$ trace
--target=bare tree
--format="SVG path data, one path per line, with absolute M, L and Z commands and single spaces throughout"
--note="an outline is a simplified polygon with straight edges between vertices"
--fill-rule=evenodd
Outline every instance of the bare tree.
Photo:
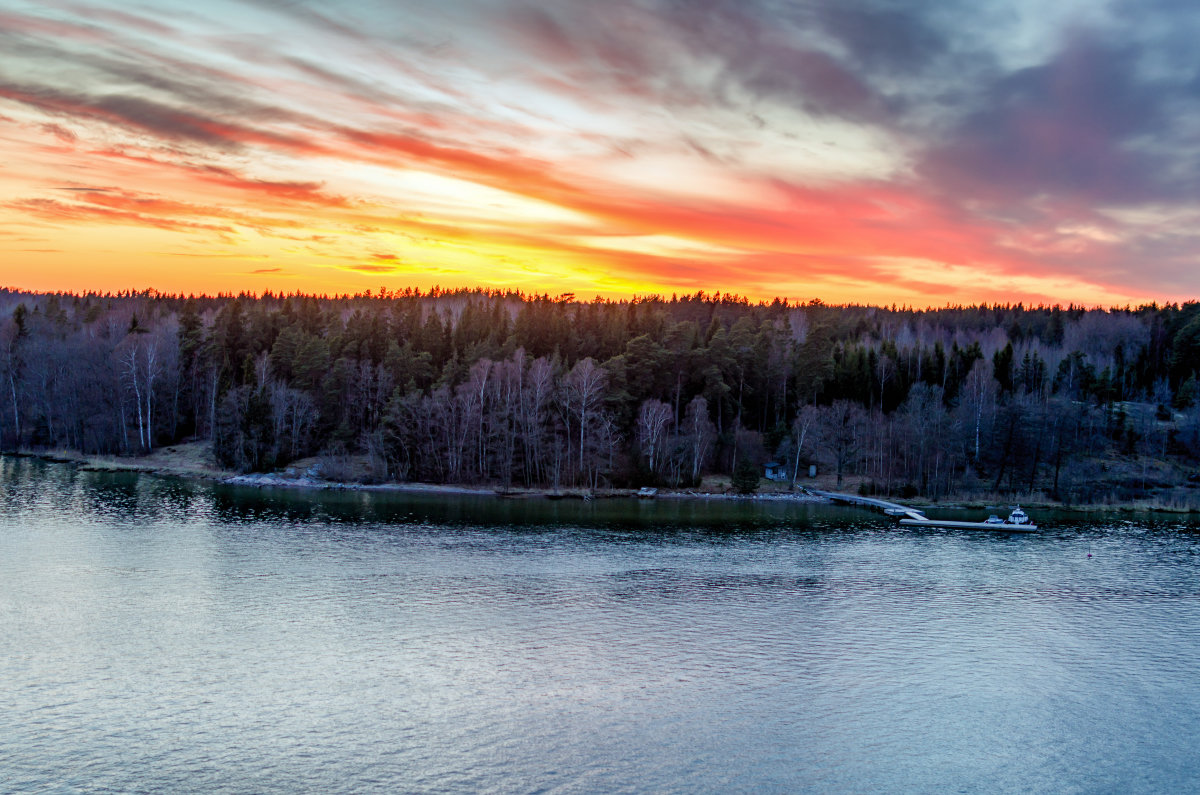
M 468 437 L 473 454 L 472 461 L 473 467 L 478 477 L 485 477 L 487 470 L 486 454 L 487 450 L 485 430 L 489 384 L 494 364 L 490 359 L 484 358 L 476 362 L 470 369 L 467 383 L 461 384 L 458 390 L 459 402 L 462 409 L 462 425 L 461 432 L 465 442 Z
M 586 452 L 588 448 L 588 434 L 597 420 L 597 412 L 607 380 L 605 371 L 597 365 L 592 358 L 588 357 L 578 361 L 564 380 L 564 391 L 569 402 L 569 410 L 578 416 L 579 440 L 578 472 L 586 479 Z
M 961 395 L 960 409 L 968 419 L 963 425 L 972 429 L 971 457 L 974 462 L 979 462 L 981 451 L 981 440 L 988 430 L 995 412 L 997 393 L 997 384 L 992 375 L 992 364 L 985 359 L 975 361 L 965 379 Z
M 316 407 L 311 397 L 305 392 L 285 386 L 282 381 L 274 381 L 269 387 L 272 420 L 274 432 L 273 436 L 279 448 L 278 453 L 290 460 L 298 457 L 307 449 L 311 432 L 317 416 Z
M 547 358 L 539 357 L 532 362 L 524 379 L 525 384 L 521 394 L 518 425 L 524 453 L 527 484 L 545 479 L 549 443 L 548 436 L 549 414 L 555 391 L 555 367 Z
M 501 481 L 506 485 L 513 483 L 518 439 L 518 422 L 524 386 L 524 350 L 518 350 L 511 358 L 496 364 L 494 376 L 491 380 L 491 392 L 487 434 L 491 457 L 494 461 Z
M 942 387 L 919 383 L 913 386 L 895 418 L 902 428 L 901 437 L 904 449 L 909 452 L 909 464 L 903 476 L 910 482 L 916 484 L 921 493 L 937 495 L 944 463 L 947 417 L 942 405 Z
M 24 358 L 21 351 L 21 344 L 24 333 L 23 322 L 17 319 L 24 316 L 24 306 L 20 305 L 17 310 L 20 314 L 14 313 L 14 322 L 5 324 L 0 331 L 0 365 L 3 369 L 10 405 L 13 422 L 14 438 L 19 446 L 22 435 L 22 419 L 20 398 L 19 398 L 23 375 Z
M 686 409 L 682 429 L 688 455 L 688 463 L 692 482 L 698 482 L 704 467 L 708 464 L 717 436 L 715 427 L 710 418 L 706 399 L 702 396 L 697 396 L 690 401 Z
M 832 457 L 837 477 L 837 487 L 841 489 L 847 471 L 856 464 L 861 442 L 861 425 L 865 418 L 865 412 L 859 404 L 846 400 L 837 400 L 830 406 L 820 408 L 820 431 L 825 447 Z
M 793 446 L 793 462 L 791 484 L 794 486 L 798 479 L 800 463 L 806 450 L 819 444 L 820 412 L 815 406 L 807 405 L 802 406 L 791 426 L 791 431 Z
M 159 381 L 164 372 L 164 348 L 166 344 L 162 335 L 157 333 L 144 334 L 132 332 L 121 345 L 119 352 L 123 379 L 133 393 L 137 423 L 139 446 L 142 451 L 151 452 L 154 446 L 154 414 L 156 389 Z
M 145 421 L 142 396 L 146 390 L 141 374 L 138 339 L 132 337 L 123 346 L 120 352 L 121 371 L 123 380 L 127 387 L 132 390 L 137 421 L 138 441 L 139 450 L 147 450 L 148 446 L 146 442 Z
M 665 448 L 669 428 L 673 418 L 673 412 L 670 406 L 654 398 L 643 401 L 639 411 L 636 428 L 638 444 L 642 455 L 646 458 L 648 468 L 651 473 L 658 474 L 666 452 Z

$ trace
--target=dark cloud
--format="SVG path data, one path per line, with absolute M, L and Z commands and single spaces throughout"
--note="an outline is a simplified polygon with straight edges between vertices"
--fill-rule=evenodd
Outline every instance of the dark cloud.
M 105 38 L 104 34 L 93 26 L 56 19 L 6 12 L 0 9 L 0 37 L 11 41 L 14 36 L 49 36 L 62 41 L 96 41 Z
M 380 32 L 345 22 L 341 15 L 331 16 L 316 10 L 313 6 L 324 7 L 326 3 L 309 3 L 302 0 L 245 0 L 246 4 L 277 13 L 286 18 L 298 20 L 319 30 L 328 31 L 355 42 L 370 44 L 376 42 Z M 354 7 L 347 3 L 344 11 L 348 11 Z
M 820 50 L 798 47 L 788 42 L 776 41 L 739 48 L 730 54 L 728 63 L 729 74 L 755 95 L 780 99 L 813 113 L 860 119 L 876 116 L 882 108 L 879 98 L 870 86 L 838 59 Z
M 87 27 L 87 40 L 67 40 L 53 35 L 57 20 L 17 16 L 0 20 L 0 45 L 8 56 L 0 71 L 0 96 L 61 117 L 100 121 L 174 141 L 185 141 L 230 150 L 252 143 L 306 151 L 311 144 L 293 135 L 270 129 L 284 123 L 295 129 L 312 123 L 313 119 L 252 98 L 255 86 L 244 77 L 174 57 L 167 48 L 150 51 L 120 32 Z M 88 14 L 77 8 L 77 13 L 150 32 L 155 24 L 151 19 L 135 25 L 123 12 L 94 9 Z M 69 142 L 76 133 L 56 123 L 43 128 Z M 172 29 L 165 27 L 160 32 L 164 35 Z
M 536 60 L 525 66 L 536 75 L 549 75 L 548 83 L 556 80 L 563 90 L 600 104 L 621 96 L 626 101 L 650 101 L 667 106 L 684 106 L 707 102 L 711 95 L 709 87 L 697 83 L 679 67 L 685 41 L 660 18 L 631 0 L 614 0 L 603 5 L 569 0 L 550 7 L 543 4 L 519 3 L 496 11 L 501 28 L 515 35 L 517 45 L 535 56 Z
M 73 144 L 78 140 L 78 136 L 70 130 L 60 125 L 48 123 L 41 125 L 41 129 L 45 132 L 57 138 L 62 142 Z
M 870 68 L 911 71 L 945 49 L 942 38 L 916 13 L 819 3 L 777 8 L 762 2 L 722 0 L 661 0 L 647 4 L 624 0 L 598 4 L 573 0 L 552 6 L 522 4 L 503 10 L 503 24 L 538 56 L 540 68 L 557 68 L 557 76 L 568 86 L 612 89 L 665 105 L 736 104 L 746 95 L 777 101 L 817 114 L 864 120 L 880 119 L 888 107 L 883 96 L 868 79 Z
M 149 63 L 97 56 L 78 55 L 75 59 L 93 75 L 92 79 L 119 86 L 135 86 L 139 95 L 155 95 L 170 103 L 189 105 L 228 117 L 233 116 L 258 122 L 296 122 L 307 120 L 294 113 L 285 111 L 275 106 L 253 100 L 236 90 L 239 86 L 235 76 L 161 60 Z M 191 75 L 183 78 L 174 72 L 189 70 Z
M 567 30 L 549 10 L 539 6 L 519 5 L 505 12 L 507 16 L 506 22 L 525 38 L 527 42 L 535 47 L 538 55 L 552 62 L 565 63 L 577 61 L 584 54 Z
M 155 36 L 169 36 L 175 34 L 175 29 L 165 23 L 142 16 L 113 9 L 98 8 L 80 3 L 65 3 L 61 7 L 69 10 L 72 14 L 124 29 L 132 29 Z
M 1180 120 L 1172 111 L 1176 86 L 1139 78 L 1139 65 L 1144 53 L 1133 47 L 1110 44 L 1088 36 L 1079 36 L 1061 50 L 1047 63 L 1000 76 L 992 84 L 979 87 L 975 110 L 967 115 L 948 138 L 931 145 L 920 168 L 922 176 L 944 190 L 997 201 L 1015 201 L 1039 195 L 1073 196 L 1096 201 L 1143 201 L 1174 192 L 1164 153 L 1147 143 Z
M 935 4 L 924 3 L 906 8 L 896 3 L 880 7 L 873 4 L 857 4 L 849 2 L 832 2 L 818 5 L 816 15 L 825 31 L 842 43 L 857 61 L 873 69 L 881 69 L 909 74 L 920 71 L 950 50 L 945 35 L 925 16 Z
M 285 61 L 305 75 L 344 93 L 351 95 L 366 102 L 387 105 L 399 102 L 401 98 L 382 85 L 355 77 L 327 66 L 315 63 L 304 57 L 288 57 Z
M 173 141 L 193 142 L 224 149 L 235 149 L 249 143 L 268 144 L 299 151 L 312 150 L 312 145 L 307 141 L 291 135 L 251 127 L 216 116 L 206 116 L 194 111 L 128 94 L 91 94 L 59 90 L 49 86 L 14 83 L 0 80 L 0 98 L 30 106 L 52 115 L 100 121 Z

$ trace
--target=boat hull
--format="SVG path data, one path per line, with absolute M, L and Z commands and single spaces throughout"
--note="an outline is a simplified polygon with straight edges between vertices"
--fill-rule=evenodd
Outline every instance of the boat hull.
M 921 520 L 911 519 L 901 519 L 898 524 L 913 527 L 929 527 L 967 529 L 1009 533 L 1025 533 L 1036 532 L 1038 528 L 1033 524 L 1014 524 L 928 519 Z

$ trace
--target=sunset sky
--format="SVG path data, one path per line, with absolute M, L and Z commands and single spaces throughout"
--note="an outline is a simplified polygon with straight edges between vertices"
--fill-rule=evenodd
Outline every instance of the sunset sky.
M 1175 0 L 952 1 L 488 0 L 109 2 L 0 0 L 0 286 L 39 290 L 355 292 L 377 288 L 484 286 L 583 298 L 720 291 L 765 298 L 926 306 L 987 301 L 1111 305 L 1200 298 L 1200 11 Z

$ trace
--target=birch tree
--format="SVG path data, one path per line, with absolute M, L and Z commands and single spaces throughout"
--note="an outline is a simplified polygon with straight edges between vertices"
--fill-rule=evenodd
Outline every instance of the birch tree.
M 662 464 L 668 432 L 673 416 L 673 412 L 670 406 L 656 399 L 650 399 L 643 402 L 639 410 L 636 428 L 637 438 L 641 454 L 646 460 L 648 470 L 654 474 L 658 473 Z
M 578 472 L 586 479 L 586 454 L 588 447 L 588 436 L 597 420 L 597 413 L 606 383 L 606 375 L 604 370 L 598 366 L 592 358 L 588 357 L 579 361 L 567 375 L 564 385 L 570 408 L 578 418 L 579 445 L 578 450 Z
M 716 429 L 710 418 L 707 401 L 703 396 L 697 396 L 690 401 L 686 409 L 683 424 L 683 432 L 686 439 L 686 445 L 691 483 L 698 483 L 704 467 L 708 464 L 716 439 Z

